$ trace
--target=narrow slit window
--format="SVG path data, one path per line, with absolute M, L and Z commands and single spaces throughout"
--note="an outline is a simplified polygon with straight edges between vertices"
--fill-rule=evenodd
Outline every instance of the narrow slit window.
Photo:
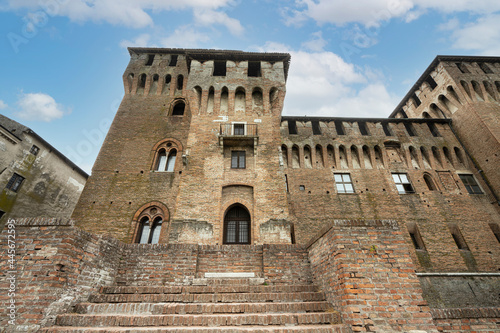
M 450 231 L 453 238 L 458 248 L 461 250 L 469 251 L 469 249 L 462 234 L 457 226 L 453 224 L 449 226 Z
M 313 135 L 321 135 L 321 130 L 320 126 L 319 121 L 312 121 L 312 127 Z
M 426 250 L 424 243 L 417 226 L 415 223 L 410 223 L 408 226 L 409 235 L 416 250 Z
M 338 135 L 345 135 L 345 132 L 344 127 L 341 121 L 335 121 L 335 125 L 336 131 Z

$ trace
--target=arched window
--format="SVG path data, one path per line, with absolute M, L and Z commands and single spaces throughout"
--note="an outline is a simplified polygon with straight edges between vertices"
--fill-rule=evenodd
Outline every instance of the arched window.
M 434 191 L 438 189 L 437 188 L 432 178 L 429 174 L 424 174 L 424 180 L 427 186 L 430 191 Z
M 183 75 L 178 75 L 177 80 L 177 88 L 176 86 L 177 90 L 178 90 L 182 92 L 183 86 Z
M 148 213 L 148 215 L 141 218 L 139 225 L 138 233 L 137 234 L 136 243 L 143 244 L 158 244 L 160 237 L 161 229 L 163 221 L 161 216 L 156 216 L 151 224 L 151 218 Z M 152 211 L 158 211 L 157 207 L 149 210 Z
M 224 235 L 223 240 L 224 244 L 250 244 L 250 215 L 247 209 L 240 205 L 235 205 L 230 208 L 227 212 L 224 219 Z
M 182 101 L 175 103 L 173 110 L 172 111 L 172 115 L 175 116 L 180 116 L 184 115 L 185 105 L 186 104 Z
M 175 149 L 173 149 L 169 151 L 168 157 L 166 165 L 166 171 L 169 172 L 173 172 L 174 170 L 176 158 L 177 152 Z
M 159 151 L 157 159 L 157 163 L 155 169 L 157 171 L 164 171 L 166 167 L 166 153 L 165 149 L 163 149 Z

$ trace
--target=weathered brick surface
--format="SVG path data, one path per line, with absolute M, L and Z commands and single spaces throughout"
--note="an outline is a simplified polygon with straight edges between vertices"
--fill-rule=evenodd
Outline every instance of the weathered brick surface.
M 412 263 L 409 251 L 399 227 L 395 221 L 358 221 L 336 220 L 310 246 L 310 259 L 315 281 L 325 292 L 329 301 L 340 309 L 345 322 L 352 326 L 353 331 L 373 331 L 396 332 L 415 330 L 423 330 L 436 333 L 429 307 L 422 297 L 422 291 Z

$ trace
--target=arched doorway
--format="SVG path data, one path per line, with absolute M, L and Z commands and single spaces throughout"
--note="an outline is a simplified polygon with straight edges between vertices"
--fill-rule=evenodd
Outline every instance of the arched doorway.
M 224 219 L 224 235 L 223 240 L 224 244 L 250 244 L 250 215 L 247 209 L 240 205 L 235 205 L 230 208 L 227 212 Z

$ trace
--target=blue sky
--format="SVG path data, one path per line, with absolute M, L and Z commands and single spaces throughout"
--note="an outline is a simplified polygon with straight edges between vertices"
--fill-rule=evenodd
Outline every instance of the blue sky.
M 274 51 L 291 53 L 292 59 L 287 86 L 284 114 L 363 117 L 387 117 L 436 55 L 500 55 L 500 0 L 298 0 L 294 1 L 274 0 L 0 0 L 0 55 L 2 74 L 0 82 L 0 112 L 31 128 L 89 173 L 123 95 L 122 75 L 129 60 L 127 46 L 231 49 L 258 52 Z

